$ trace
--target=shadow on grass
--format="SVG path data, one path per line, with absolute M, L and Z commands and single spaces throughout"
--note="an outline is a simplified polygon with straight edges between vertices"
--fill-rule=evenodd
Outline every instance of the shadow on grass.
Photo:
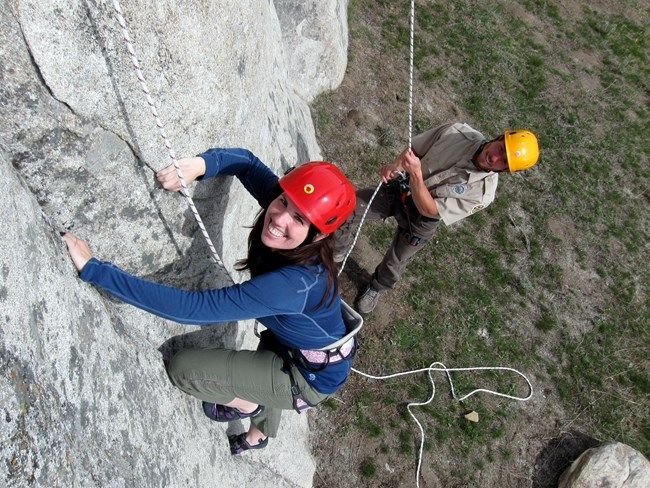
M 343 274 L 348 281 L 356 288 L 356 298 L 370 281 L 372 276 L 366 269 L 361 267 L 357 261 L 350 256 L 345 266 Z
M 551 440 L 536 458 L 535 467 L 533 478 L 532 488 L 550 488 L 557 487 L 559 478 L 564 471 L 569 467 L 572 462 L 576 459 L 585 451 L 600 444 L 600 441 L 577 431 L 568 431 Z

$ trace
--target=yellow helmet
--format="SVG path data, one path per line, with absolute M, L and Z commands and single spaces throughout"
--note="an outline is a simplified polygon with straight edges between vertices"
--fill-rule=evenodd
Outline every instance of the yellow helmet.
M 504 134 L 505 147 L 509 169 L 511 173 L 527 169 L 533 166 L 538 162 L 539 156 L 539 147 L 537 138 L 532 132 L 525 130 L 506 130 Z

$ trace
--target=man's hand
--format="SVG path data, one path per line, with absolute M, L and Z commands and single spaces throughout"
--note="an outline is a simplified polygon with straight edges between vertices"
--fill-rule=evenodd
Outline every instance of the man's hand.
M 421 160 L 417 156 L 412 150 L 413 149 L 408 149 L 402 153 L 401 165 L 405 171 L 409 174 L 412 179 L 422 180 L 422 171 Z
M 439 218 L 439 214 L 437 204 L 434 197 L 426 186 L 423 180 L 422 169 L 422 162 L 412 149 L 408 149 L 401 154 L 401 164 L 403 168 L 409 175 L 409 185 L 413 202 L 421 215 L 432 218 Z
M 206 169 L 205 162 L 202 157 L 194 157 L 190 158 L 185 158 L 177 160 L 186 184 L 188 185 L 201 176 L 205 174 Z M 175 192 L 183 189 L 174 164 L 169 165 L 155 174 L 156 179 L 162 186 L 166 190 Z
M 397 156 L 393 163 L 383 166 L 380 170 L 380 174 L 383 183 L 387 183 L 392 180 L 398 177 L 403 170 L 402 162 L 407 149 Z
M 64 233 L 63 239 L 67 246 L 71 258 L 78 271 L 81 271 L 87 262 L 93 257 L 92 252 L 86 242 L 70 233 Z

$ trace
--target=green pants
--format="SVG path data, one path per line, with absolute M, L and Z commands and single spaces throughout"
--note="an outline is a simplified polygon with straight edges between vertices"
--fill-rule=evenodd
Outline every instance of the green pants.
M 230 403 L 235 397 L 266 406 L 263 413 L 251 419 L 251 423 L 267 436 L 276 437 L 279 426 L 282 410 L 294 409 L 289 375 L 282 371 L 283 361 L 281 357 L 263 347 L 261 343 L 257 351 L 244 350 L 238 351 L 226 349 L 185 349 L 176 353 L 168 365 L 167 370 L 172 383 L 186 393 L 204 401 L 221 404 Z M 292 365 L 292 374 L 304 397 L 310 405 L 315 405 L 325 400 L 329 395 L 318 392 L 311 387 L 296 368 Z

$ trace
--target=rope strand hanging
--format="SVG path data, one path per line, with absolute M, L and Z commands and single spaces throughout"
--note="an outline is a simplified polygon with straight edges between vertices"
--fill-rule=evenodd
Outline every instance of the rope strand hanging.
M 407 136 L 409 149 L 412 145 L 413 103 L 413 84 L 414 62 L 414 35 L 415 27 L 414 23 L 415 15 L 415 0 L 411 0 L 410 11 L 410 35 L 409 58 L 409 68 L 408 113 L 408 131 Z M 338 276 L 340 276 L 347 263 L 348 258 L 352 252 L 357 242 L 366 218 L 368 212 L 373 202 L 383 183 L 384 182 L 380 181 L 374 191 L 365 209 L 352 242 L 342 261 Z
M 207 231 L 200 215 L 188 191 L 188 188 L 179 165 L 174 151 L 168 138 L 161 119 L 158 113 L 155 102 L 148 87 L 127 26 L 120 4 L 118 0 L 113 0 L 113 7 L 116 13 L 116 18 L 122 30 L 122 34 L 136 74 L 159 131 L 159 133 L 168 152 L 169 157 L 173 164 L 182 186 L 181 194 L 185 197 L 206 242 L 210 250 L 213 263 L 225 271 L 233 282 L 232 277 L 224 265 L 217 252 Z
M 415 28 L 414 24 L 415 14 L 415 0 L 411 0 L 410 21 L 410 40 L 409 63 L 409 81 L 408 114 L 408 148 L 411 148 L 412 144 L 413 100 L 413 84 L 414 62 L 414 34 Z

